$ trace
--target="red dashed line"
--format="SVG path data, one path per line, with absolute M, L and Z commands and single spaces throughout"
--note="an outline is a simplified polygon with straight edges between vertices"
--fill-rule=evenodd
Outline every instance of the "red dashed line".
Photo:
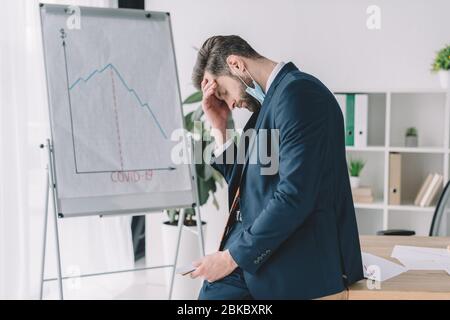
M 119 125 L 118 108 L 116 93 L 116 88 L 115 83 L 113 70 L 111 68 L 110 72 L 111 72 L 112 85 L 113 95 L 114 109 L 116 125 L 116 131 L 118 139 L 119 152 L 121 167 L 122 172 L 124 169 L 124 163 L 123 158 L 122 147 L 120 131 Z

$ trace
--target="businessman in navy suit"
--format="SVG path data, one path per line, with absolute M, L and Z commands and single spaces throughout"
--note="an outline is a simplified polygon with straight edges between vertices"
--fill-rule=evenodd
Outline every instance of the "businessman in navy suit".
M 203 91 L 203 109 L 212 127 L 216 146 L 211 163 L 224 177 L 228 183 L 230 216 L 218 251 L 195 262 L 196 269 L 190 276 L 205 279 L 198 299 L 288 299 L 345 298 L 346 287 L 363 278 L 360 245 L 346 162 L 343 115 L 332 93 L 316 78 L 299 70 L 293 63 L 277 63 L 260 55 L 244 40 L 237 36 L 216 36 L 207 40 L 200 50 L 193 75 L 194 84 Z M 242 139 L 238 145 L 229 138 L 226 126 L 230 111 L 236 108 L 248 108 L 253 114 L 244 129 L 256 132 L 256 139 Z M 264 171 L 268 165 L 259 160 L 251 161 L 252 155 L 260 146 L 258 142 L 262 132 L 276 132 L 264 140 L 264 144 L 275 151 L 277 171 L 268 173 Z M 238 157 L 243 149 L 245 157 Z

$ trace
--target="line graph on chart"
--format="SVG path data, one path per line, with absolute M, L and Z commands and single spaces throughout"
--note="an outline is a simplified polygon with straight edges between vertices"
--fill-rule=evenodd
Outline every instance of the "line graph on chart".
M 144 99 L 138 91 L 129 83 L 134 79 L 121 71 L 117 65 L 111 62 L 101 66 L 96 66 L 87 72 L 73 76 L 75 71 L 70 68 L 69 44 L 66 33 L 61 29 L 62 48 L 65 66 L 69 112 L 76 173 L 81 174 L 141 171 L 154 171 L 175 170 L 170 161 L 170 150 L 159 147 L 157 152 L 155 146 L 170 146 L 167 132 L 159 118 L 161 110 Z

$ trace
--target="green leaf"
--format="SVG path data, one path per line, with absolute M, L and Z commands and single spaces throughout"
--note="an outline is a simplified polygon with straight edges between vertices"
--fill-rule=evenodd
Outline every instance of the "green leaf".
M 208 180 L 210 183 L 210 187 L 211 185 L 210 190 L 213 194 L 214 193 L 217 191 L 217 185 L 214 179 L 210 178 L 212 179 Z
M 203 97 L 203 93 L 200 91 L 197 92 L 189 96 L 183 103 L 184 105 L 189 104 L 197 103 L 202 101 Z
M 214 192 L 212 195 L 213 200 L 213 204 L 216 209 L 219 210 L 219 204 L 216 197 L 215 196 Z
M 224 185 L 224 180 L 222 176 L 217 170 L 213 169 L 213 173 L 212 176 L 215 181 L 219 184 L 222 189 Z
M 213 177 L 214 171 L 212 167 L 208 164 L 204 163 L 200 164 L 197 164 L 196 167 L 197 177 L 202 180 L 205 181 L 212 179 L 214 179 Z
M 232 117 L 232 113 L 231 112 L 227 121 L 227 129 L 235 129 L 235 125 L 234 121 Z
M 406 135 L 407 136 L 417 136 L 418 132 L 417 134 L 417 129 L 414 127 L 409 127 L 411 128 L 407 128 Z
M 196 167 L 197 178 L 203 180 L 205 180 L 204 175 L 205 172 L 204 169 L 205 164 L 203 163 L 200 164 L 196 164 L 196 165 L 195 169 Z
M 432 71 L 446 70 L 450 70 L 450 45 L 445 46 L 445 47 L 438 51 L 434 61 L 433 62 L 432 67 Z
M 200 121 L 202 116 L 203 116 L 204 112 L 202 106 L 199 106 L 193 114 L 192 117 L 192 121 Z
M 198 183 L 198 187 L 199 205 L 201 206 L 207 203 L 209 196 L 210 189 L 210 185 L 209 183 L 205 181 L 199 180 Z
M 212 178 L 213 178 L 213 168 L 209 165 L 205 164 L 203 169 L 204 173 L 203 178 L 204 180 L 208 180 Z
M 358 160 L 350 160 L 349 164 L 348 165 L 348 169 L 351 177 L 359 177 L 361 172 L 363 169 L 365 165 L 365 161 L 360 159 L 356 159 Z
M 192 119 L 194 112 L 190 112 L 185 116 L 185 120 L 186 130 L 192 132 L 194 127 L 194 123 Z

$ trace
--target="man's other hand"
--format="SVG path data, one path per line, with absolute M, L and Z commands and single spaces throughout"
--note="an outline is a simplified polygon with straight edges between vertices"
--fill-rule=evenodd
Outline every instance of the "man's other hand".
M 223 278 L 227 276 L 233 272 L 238 266 L 230 254 L 228 250 L 222 251 L 206 256 L 192 264 L 197 268 L 191 275 L 192 278 L 202 277 L 209 282 L 214 282 Z

